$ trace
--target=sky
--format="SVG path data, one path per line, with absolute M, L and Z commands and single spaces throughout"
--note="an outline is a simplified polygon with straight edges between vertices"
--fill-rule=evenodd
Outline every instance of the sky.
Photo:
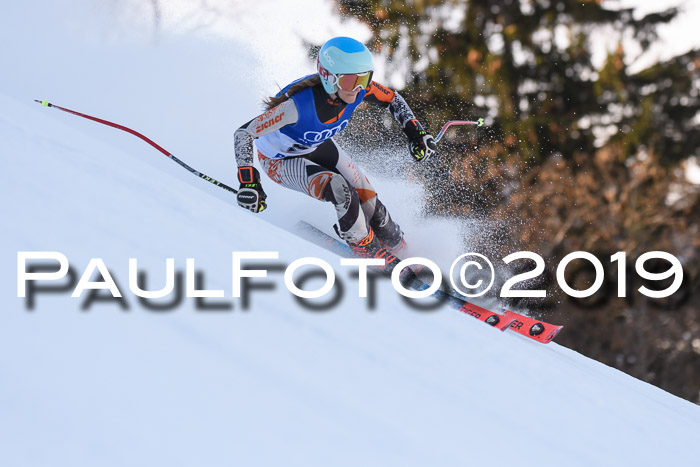
M 635 18 L 639 19 L 645 14 L 661 11 L 667 8 L 679 7 L 681 12 L 674 21 L 666 25 L 661 25 L 658 29 L 660 41 L 642 54 L 639 61 L 635 68 L 640 68 L 656 61 L 667 59 L 675 55 L 682 54 L 694 48 L 700 47 L 700 36 L 697 29 L 700 22 L 700 2 L 691 0 L 604 0 L 604 4 L 614 8 L 618 5 L 622 8 L 635 7 Z M 635 50 L 635 55 L 643 52 L 639 50 Z

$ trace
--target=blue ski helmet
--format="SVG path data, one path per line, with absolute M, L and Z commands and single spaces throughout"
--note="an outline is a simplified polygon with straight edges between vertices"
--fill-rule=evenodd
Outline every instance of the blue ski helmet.
M 371 72 L 373 71 L 373 63 L 371 54 L 365 45 L 354 39 L 347 37 L 336 37 L 329 40 L 323 45 L 319 51 L 317 62 L 317 67 L 320 78 L 324 88 L 327 93 L 331 94 L 335 93 L 338 89 L 336 85 L 337 80 L 334 76 L 338 75 Z

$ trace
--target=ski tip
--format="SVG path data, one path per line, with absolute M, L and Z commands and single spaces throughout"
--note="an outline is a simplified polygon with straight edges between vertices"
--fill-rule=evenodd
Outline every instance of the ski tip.
M 52 105 L 46 100 L 41 100 L 35 99 L 34 101 L 41 104 L 41 105 L 45 107 L 49 107 Z

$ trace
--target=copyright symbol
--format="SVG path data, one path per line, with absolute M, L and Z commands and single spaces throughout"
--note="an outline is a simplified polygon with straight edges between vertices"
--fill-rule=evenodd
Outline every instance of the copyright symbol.
M 478 253 L 465 253 L 460 256 L 452 263 L 449 276 L 452 287 L 463 296 L 471 298 L 482 296 L 492 287 L 495 277 L 495 271 L 491 262 L 485 256 Z M 488 285 L 484 284 L 488 281 Z

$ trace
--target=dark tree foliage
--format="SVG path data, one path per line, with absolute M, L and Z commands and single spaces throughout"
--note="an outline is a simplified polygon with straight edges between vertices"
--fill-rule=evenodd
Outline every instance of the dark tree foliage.
M 472 114 L 489 114 L 494 133 L 488 136 L 505 142 L 509 153 L 516 151 L 536 162 L 556 153 L 570 160 L 576 151 L 592 151 L 601 128 L 616 126 L 622 133 L 644 128 L 644 141 L 653 140 L 658 151 L 673 160 L 697 153 L 697 142 L 682 138 L 700 107 L 696 88 L 689 85 L 699 72 L 686 66 L 695 58 L 691 55 L 630 76 L 623 61 L 621 47 L 609 57 L 601 71 L 592 64 L 593 43 L 621 41 L 623 32 L 645 49 L 656 40 L 656 26 L 671 21 L 678 12 L 673 8 L 635 20 L 631 9 L 609 10 L 596 1 L 566 0 L 435 0 L 413 1 L 391 0 L 338 0 L 341 11 L 367 22 L 374 34 L 371 46 L 385 53 L 398 67 L 408 64 L 405 91 L 434 128 L 447 119 Z M 633 152 L 638 144 L 631 143 L 628 149 Z
M 675 7 L 640 17 L 631 9 L 612 9 L 616 2 L 583 0 L 336 0 L 342 14 L 363 20 L 372 32 L 369 48 L 387 59 L 391 74 L 403 73 L 405 85 L 401 91 L 434 135 L 446 120 L 485 117 L 488 126 L 475 132 L 452 130 L 440 144 L 441 156 L 437 169 L 423 171 L 435 213 L 476 216 L 499 228 L 499 234 L 518 247 L 541 253 L 552 266 L 568 252 L 581 250 L 599 253 L 604 264 L 612 253 L 623 250 L 632 258 L 651 250 L 666 250 L 681 259 L 686 277 L 683 290 L 667 301 L 639 300 L 639 294 L 626 300 L 609 301 L 593 296 L 594 309 L 561 299 L 559 319 L 570 325 L 560 342 L 694 401 L 700 403 L 700 310 L 700 188 L 688 180 L 685 169 L 700 158 L 700 49 L 641 68 L 634 60 L 658 41 L 657 26 L 671 22 L 680 12 Z

